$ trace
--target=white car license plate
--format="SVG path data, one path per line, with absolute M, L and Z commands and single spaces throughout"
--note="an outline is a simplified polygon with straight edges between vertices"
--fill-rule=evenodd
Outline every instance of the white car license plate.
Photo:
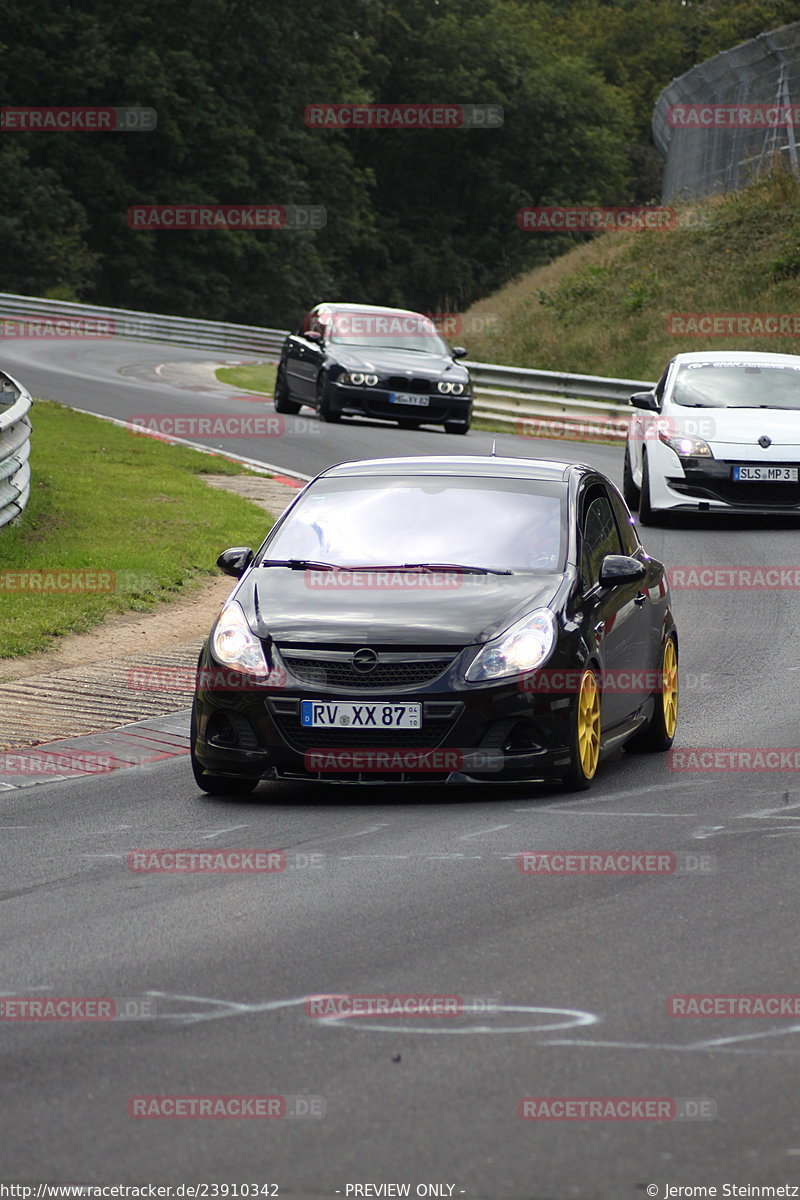
M 389 398 L 391 404 L 401 404 L 410 405 L 418 407 L 425 407 L 429 406 L 429 396 L 406 393 L 391 392 Z
M 420 729 L 422 717 L 420 703 L 389 703 L 381 701 L 355 703 L 338 701 L 302 700 L 301 705 L 301 725 L 305 727 L 326 728 L 385 729 Z
M 732 467 L 732 477 L 734 481 L 773 482 L 798 482 L 798 467 L 759 466 L 741 465 Z

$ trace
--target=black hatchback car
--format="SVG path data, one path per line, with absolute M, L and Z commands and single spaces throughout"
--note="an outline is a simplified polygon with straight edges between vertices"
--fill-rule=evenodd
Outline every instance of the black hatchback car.
M 654 751 L 671 747 L 677 719 L 677 634 L 663 565 L 645 554 L 621 495 L 610 481 L 590 466 L 497 457 L 427 457 L 349 462 L 327 469 L 308 485 L 282 515 L 257 553 L 240 547 L 224 551 L 217 564 L 239 580 L 201 652 L 192 718 L 191 757 L 196 782 L 208 793 L 249 792 L 262 778 L 376 782 L 563 781 L 570 789 L 588 788 L 602 756 L 624 744 Z
M 286 338 L 277 370 L 274 398 L 277 413 L 296 414 L 304 404 L 316 409 L 325 422 L 338 422 L 342 416 L 365 416 L 394 421 L 408 430 L 424 424 L 443 425 L 447 433 L 464 434 L 471 428 L 472 392 L 468 369 L 457 361 L 468 353 L 462 346 L 450 350 L 428 316 L 405 310 L 354 304 L 319 304 L 306 315 L 298 331 Z

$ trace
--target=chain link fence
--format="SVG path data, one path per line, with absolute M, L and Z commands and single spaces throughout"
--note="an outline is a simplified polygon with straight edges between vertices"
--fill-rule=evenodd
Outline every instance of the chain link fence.
M 798 157 L 794 124 L 800 125 L 800 20 L 757 37 L 709 59 L 672 81 L 659 96 L 653 116 L 654 141 L 666 160 L 662 190 L 662 202 L 700 197 L 716 192 L 726 192 L 743 186 L 778 154 L 798 174 Z

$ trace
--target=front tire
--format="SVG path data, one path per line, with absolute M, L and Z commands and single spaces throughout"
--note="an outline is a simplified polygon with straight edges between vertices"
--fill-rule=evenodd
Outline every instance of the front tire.
M 661 691 L 655 695 L 655 710 L 649 722 L 628 744 L 632 750 L 647 752 L 665 752 L 672 747 L 676 730 L 678 710 L 678 652 L 675 637 L 670 635 L 665 644 L 660 667 L 661 679 Z
M 562 777 L 565 788 L 570 791 L 581 791 L 589 788 L 596 772 L 599 761 L 601 722 L 601 697 L 595 671 L 587 668 L 582 675 L 572 715 L 570 738 L 570 767 Z
M 323 374 L 318 377 L 317 386 L 317 405 L 320 418 L 323 422 L 330 423 L 338 423 L 341 419 L 341 413 L 333 410 L 331 406 L 330 387 Z
M 624 498 L 629 507 L 633 512 L 638 509 L 640 501 L 640 489 L 635 485 L 633 474 L 628 445 L 626 444 L 623 469 L 623 483 L 622 490 Z
M 301 410 L 301 404 L 291 400 L 289 390 L 285 380 L 285 376 L 280 367 L 276 375 L 276 379 L 274 391 L 274 406 L 277 413 L 289 415 L 296 415 Z
M 642 463 L 642 483 L 639 502 L 639 524 L 643 526 L 654 526 L 658 524 L 658 512 L 651 506 L 649 472 L 647 456 L 643 454 Z

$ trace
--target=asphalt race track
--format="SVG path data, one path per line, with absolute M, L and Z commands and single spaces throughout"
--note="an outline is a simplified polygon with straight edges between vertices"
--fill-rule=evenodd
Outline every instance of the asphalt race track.
M 2 1021 L 0 1176 L 22 1182 L 276 1184 L 281 1197 L 345 1197 L 355 1184 L 438 1185 L 424 1194 L 502 1200 L 640 1197 L 650 1185 L 746 1185 L 800 1185 L 800 1131 L 797 1124 L 800 1017 L 672 1017 L 666 1007 L 671 994 L 797 994 L 800 791 L 796 771 L 671 771 L 664 758 L 620 754 L 604 765 L 592 791 L 575 798 L 556 789 L 260 787 L 245 803 L 200 795 L 184 759 L 2 795 L 1 989 L 6 996 L 108 997 L 130 1001 L 128 1020 L 64 1022 Z M 676 590 L 673 599 L 680 632 L 682 691 L 677 747 L 798 748 L 799 596 L 786 590 Z M 253 402 L 230 399 L 231 389 L 195 390 L 159 364 L 208 360 L 203 354 L 129 341 L 4 344 L 2 365 L 37 395 L 126 420 L 133 413 L 253 413 Z M 279 438 L 213 444 L 305 475 L 345 458 L 424 453 L 489 453 L 493 435 L 474 431 L 467 438 L 360 422 L 326 426 L 306 409 Z M 790 522 L 704 521 L 644 532 L 647 549 L 670 565 L 798 565 L 798 526 Z M 325 1115 L 268 1120 L 133 1119 L 127 1112 L 132 1095 L 300 1095 Z M 130 851 L 163 848 L 283 850 L 287 870 L 268 874 L 145 874 L 128 869 Z M 321 993 L 463 996 L 468 1011 L 458 1017 L 318 1019 L 307 1015 L 303 998 Z M 524 875 L 518 868 L 519 853 L 600 851 L 674 852 L 682 869 L 654 876 Z M 522 1120 L 517 1111 L 522 1097 L 655 1097 L 674 1101 L 674 1120 Z M 498 452 L 591 461 L 620 482 L 622 448 L 498 437 Z

